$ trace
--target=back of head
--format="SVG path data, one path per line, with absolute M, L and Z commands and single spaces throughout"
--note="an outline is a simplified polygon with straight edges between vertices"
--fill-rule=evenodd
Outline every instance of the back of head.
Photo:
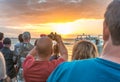
M 107 25 L 109 28 L 110 33 L 112 40 L 113 45 L 120 45 L 120 0 L 115 0 L 111 2 L 106 11 L 104 17 L 105 17 L 105 21 Z
M 11 42 L 10 38 L 6 38 L 3 40 L 3 44 L 6 45 L 10 45 L 11 43 Z
M 31 38 L 31 36 L 29 32 L 24 32 L 22 35 L 23 40 L 30 40 Z
M 72 60 L 75 60 L 84 59 L 97 57 L 98 52 L 96 46 L 92 43 L 88 41 L 82 40 L 80 41 L 79 41 L 74 45 L 72 53 Z
M 36 49 L 38 53 L 38 55 L 41 57 L 45 57 L 43 58 L 50 56 L 52 53 L 52 40 L 50 38 L 46 37 L 41 37 L 41 38 L 37 40 Z
M 23 42 L 22 34 L 19 34 L 18 38 L 19 40 L 19 42 Z
M 0 39 L 1 41 L 4 37 L 4 35 L 1 31 L 0 33 Z

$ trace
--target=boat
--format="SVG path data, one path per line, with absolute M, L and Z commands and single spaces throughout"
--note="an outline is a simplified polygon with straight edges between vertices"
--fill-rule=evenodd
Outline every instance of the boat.
M 91 35 L 88 35 L 83 33 L 82 35 L 77 35 L 76 39 L 75 37 L 75 42 L 81 40 L 86 40 L 92 42 L 96 44 L 97 42 L 95 41 L 99 40 L 99 37 Z
M 75 42 L 82 40 L 86 40 L 91 42 L 95 44 L 96 44 L 97 48 L 98 48 L 98 52 L 101 53 L 102 52 L 103 40 L 103 35 L 98 35 L 94 36 L 92 35 L 88 35 L 83 33 L 82 35 L 77 35 L 76 39 L 75 37 Z

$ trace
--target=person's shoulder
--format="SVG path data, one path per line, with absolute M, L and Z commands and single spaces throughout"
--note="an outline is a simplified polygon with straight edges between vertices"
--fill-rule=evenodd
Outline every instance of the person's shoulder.
M 28 45 L 33 46 L 29 41 Z
M 88 59 L 77 60 L 73 60 L 72 62 L 81 63 L 91 63 L 96 62 L 94 61 L 98 58 L 90 58 Z
M 59 63 L 65 62 L 64 58 L 60 57 L 58 59 L 54 59 L 48 62 L 55 65 L 61 64 Z
M 31 55 L 27 55 L 26 58 L 27 60 L 27 58 L 30 59 L 28 58 L 32 59 L 30 58 L 34 59 L 35 58 Z
M 17 43 L 13 46 L 17 47 L 21 47 L 19 46 L 23 43 Z
M 29 42 L 29 44 L 28 42 L 26 47 L 31 50 L 34 46 Z
M 93 64 L 94 64 L 94 63 L 96 59 L 97 58 L 93 58 L 89 59 L 79 60 L 74 60 L 70 62 L 64 62 L 58 66 L 65 68 L 70 68 L 76 66 L 84 66 L 90 64 L 90 65 Z
M 91 66 L 93 61 L 94 62 L 95 59 L 86 59 L 84 60 L 77 60 L 64 62 L 58 65 L 57 67 L 52 73 L 48 79 L 48 82 L 57 82 L 59 78 L 60 78 L 67 75 L 68 74 L 77 72 L 81 70 L 81 71 L 89 67 L 92 67 L 88 65 L 91 61 L 91 65 L 90 63 Z M 66 78 L 61 78 L 64 79 Z M 88 64 L 88 62 L 89 62 L 89 63 Z M 53 78 L 54 78 L 54 79 L 53 80 Z
M 10 50 L 8 48 L 4 47 L 1 49 L 1 52 L 8 52 Z
M 28 67 L 32 65 L 35 60 L 33 56 L 32 55 L 28 55 L 25 59 L 23 63 L 23 67 L 28 66 Z
M 33 44 L 29 43 L 30 46 L 33 47 L 34 47 Z

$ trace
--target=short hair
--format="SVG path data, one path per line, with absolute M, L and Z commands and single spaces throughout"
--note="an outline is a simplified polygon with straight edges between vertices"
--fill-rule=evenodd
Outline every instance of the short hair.
M 47 57 L 47 56 L 52 54 L 52 40 L 50 38 L 46 37 L 43 37 L 39 39 L 38 38 L 36 46 L 36 51 L 38 52 L 38 56 L 39 55 L 42 57 Z
M 115 0 L 111 2 L 107 8 L 107 9 L 104 16 L 105 17 L 105 21 L 109 28 L 112 40 L 112 44 L 115 45 L 120 45 L 120 0 Z
M 19 42 L 23 42 L 22 34 L 19 34 L 18 38 Z
M 93 58 L 97 57 L 98 53 L 97 47 L 95 46 L 96 45 L 91 42 L 85 40 L 81 40 L 76 43 L 75 44 L 73 47 L 72 56 L 72 60 L 76 60 L 83 59 Z
M 8 43 L 8 45 L 12 43 L 11 42 L 10 38 L 6 38 L 3 40 L 3 44 L 7 45 Z
M 27 40 L 32 38 L 31 37 L 30 32 L 24 32 L 22 35 L 23 40 Z
M 1 31 L 0 33 L 0 39 L 1 41 L 4 37 L 4 35 Z

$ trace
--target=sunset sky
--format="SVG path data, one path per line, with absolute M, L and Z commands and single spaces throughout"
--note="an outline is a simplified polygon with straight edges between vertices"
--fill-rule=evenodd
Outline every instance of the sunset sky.
M 63 35 L 64 38 L 70 38 L 75 36 L 79 34 L 85 33 L 90 34 L 102 34 L 102 24 L 104 16 L 103 17 L 106 7 L 112 0 L 0 0 L 0 32 L 6 33 L 5 34 L 5 36 L 10 37 L 17 37 L 19 34 L 25 32 L 23 31 L 28 31 L 31 33 L 32 37 L 39 37 L 40 34 L 48 34 L 51 32 L 56 32 Z

